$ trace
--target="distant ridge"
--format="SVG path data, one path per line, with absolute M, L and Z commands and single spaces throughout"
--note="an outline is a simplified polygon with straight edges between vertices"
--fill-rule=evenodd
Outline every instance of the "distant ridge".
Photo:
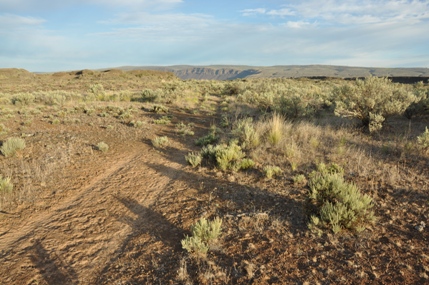
M 351 78 L 373 76 L 399 77 L 414 78 L 424 80 L 429 79 L 429 68 L 383 68 L 361 67 L 338 66 L 324 65 L 283 65 L 266 67 L 256 66 L 226 65 L 193 66 L 185 65 L 177 65 L 175 66 L 128 66 L 116 67 L 116 69 L 127 70 L 147 70 L 147 69 L 173 72 L 178 78 L 186 79 L 229 80 L 243 78 L 271 78 L 286 77 L 290 78 L 309 77 L 323 77 L 346 78 Z
M 0 80 L 5 80 L 11 78 L 21 79 L 28 78 L 32 78 L 38 74 L 51 74 L 55 76 L 67 76 L 78 77 L 90 75 L 94 72 L 101 72 L 103 77 L 109 76 L 114 77 L 123 72 L 139 73 L 139 76 L 164 76 L 166 71 L 171 76 L 176 76 L 181 79 L 186 80 L 190 79 L 203 80 L 228 80 L 252 78 L 311 78 L 316 79 L 335 78 L 350 79 L 361 78 L 369 76 L 386 77 L 391 78 L 393 82 L 408 83 L 413 83 L 421 81 L 428 83 L 429 77 L 429 68 L 383 68 L 361 67 L 338 66 L 324 65 L 290 65 L 268 66 L 221 65 L 198 66 L 182 65 L 175 65 L 173 66 L 125 66 L 93 70 L 65 71 L 49 73 L 40 72 L 38 73 L 32 73 L 24 69 L 12 68 L 0 68 Z

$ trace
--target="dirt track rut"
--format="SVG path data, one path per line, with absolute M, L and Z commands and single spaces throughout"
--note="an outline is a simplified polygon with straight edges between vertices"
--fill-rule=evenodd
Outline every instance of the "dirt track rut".
M 184 166 L 165 159 L 148 145 L 142 145 L 140 149 L 127 154 L 109 158 L 106 162 L 99 166 L 91 165 L 87 167 L 106 167 L 98 171 L 98 175 L 91 177 L 91 169 L 82 169 L 81 174 L 87 176 L 77 181 L 62 181 L 74 194 L 57 201 L 48 211 L 35 214 L 31 219 L 13 227 L 7 233 L 0 237 L 0 258 L 3 266 L 0 270 L 0 284 L 88 284 L 94 282 L 91 277 L 98 278 L 113 257 L 119 254 L 124 241 L 133 233 L 134 228 L 150 222 L 151 216 L 147 211 L 153 203 L 164 191 L 174 176 L 181 173 L 165 175 L 156 171 L 149 165 L 161 163 L 169 164 L 170 168 L 178 170 Z

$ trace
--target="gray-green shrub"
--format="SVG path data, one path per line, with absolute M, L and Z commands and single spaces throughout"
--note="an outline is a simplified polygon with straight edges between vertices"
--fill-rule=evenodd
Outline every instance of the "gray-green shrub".
M 419 100 L 417 96 L 405 86 L 401 84 L 394 84 L 387 78 L 379 78 L 370 76 L 362 80 L 358 79 L 353 84 L 345 84 L 334 89 L 335 106 L 335 114 L 344 117 L 351 117 L 359 119 L 364 126 L 368 128 L 370 132 L 378 131 L 382 128 L 383 122 L 387 117 L 398 114 L 402 114 L 410 104 Z
M 375 220 L 374 214 L 372 210 L 372 198 L 367 195 L 361 193 L 356 185 L 345 181 L 342 174 L 329 167 L 321 171 L 316 171 L 311 173 L 309 183 L 310 190 L 309 195 L 309 200 L 316 210 L 315 214 L 311 216 L 309 225 L 310 229 L 331 228 L 334 233 L 337 233 L 343 229 L 359 232 L 363 231 L 367 226 Z
M 192 236 L 187 236 L 181 241 L 182 247 L 190 253 L 194 253 L 198 255 L 205 255 L 208 251 L 213 243 L 217 240 L 221 233 L 222 219 L 216 217 L 213 221 L 209 221 L 202 217 L 192 228 Z

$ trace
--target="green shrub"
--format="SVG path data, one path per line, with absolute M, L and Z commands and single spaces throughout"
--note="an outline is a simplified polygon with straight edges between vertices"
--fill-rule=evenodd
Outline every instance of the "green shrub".
M 420 147 L 425 150 L 429 150 L 429 131 L 427 127 L 425 128 L 425 132 L 421 134 L 421 135 L 417 137 L 417 142 Z
M 24 149 L 26 145 L 24 140 L 20 138 L 12 137 L 13 138 L 8 138 L 3 144 L 0 149 L 0 150 L 5 157 L 7 157 L 14 156 L 18 150 L 22 150 Z
M 253 168 L 255 166 L 255 162 L 251 159 L 245 158 L 240 162 L 240 169 L 244 169 L 242 170 Z
M 96 146 L 97 150 L 101 151 L 102 152 L 107 152 L 109 148 L 109 146 L 104 142 L 99 142 Z
M 199 146 L 204 146 L 215 143 L 216 142 L 219 140 L 218 132 L 219 132 L 218 128 L 215 127 L 217 126 L 212 126 L 210 131 L 207 135 L 200 138 L 195 141 L 195 144 Z
M 294 184 L 298 185 L 302 185 L 307 183 L 307 179 L 306 179 L 305 175 L 301 174 L 294 176 L 292 179 L 294 183 Z
M 176 125 L 176 132 L 184 136 L 188 135 L 192 136 L 194 135 L 194 131 L 192 130 L 193 126 L 193 124 L 185 124 L 182 122 L 181 122 Z
M 311 216 L 309 226 L 310 229 L 325 228 L 331 228 L 334 233 L 337 233 L 343 229 L 347 229 L 358 232 L 363 231 L 367 225 L 375 220 L 373 211 L 371 210 L 372 206 L 372 199 L 367 195 L 362 195 L 355 184 L 346 182 L 341 173 L 333 171 L 315 171 L 310 174 L 309 188 L 310 186 L 309 198 L 316 210 L 316 214 Z
M 294 95 L 288 94 L 280 97 L 276 105 L 279 111 L 285 118 L 293 120 L 302 117 L 307 117 L 312 115 L 315 113 L 315 109 L 306 101 L 299 95 Z
M 229 145 L 220 145 L 216 150 L 216 159 L 217 165 L 220 169 L 224 171 L 228 170 L 237 171 L 241 168 L 241 160 L 246 156 L 242 151 L 240 146 L 238 146 L 237 141 L 231 141 Z
M 160 137 L 159 136 L 155 137 L 152 141 L 152 144 L 157 148 L 161 148 L 167 146 L 169 143 L 168 137 L 166 136 L 164 136 Z
M 213 243 L 217 240 L 221 233 L 222 219 L 216 218 L 212 221 L 208 221 L 204 218 L 201 218 L 191 229 L 192 233 L 191 237 L 187 236 L 181 241 L 182 247 L 190 253 L 193 253 L 199 255 L 205 255 L 208 251 Z
M 383 121 L 390 116 L 403 113 L 412 102 L 416 102 L 420 99 L 403 85 L 393 83 L 387 78 L 379 78 L 370 76 L 363 80 L 358 80 L 353 84 L 347 84 L 334 89 L 334 95 L 336 102 L 335 114 L 344 117 L 351 117 L 359 119 L 364 126 L 368 128 L 370 132 L 379 131 L 382 127 Z
M 270 179 L 274 176 L 277 175 L 281 174 L 282 171 L 280 167 L 276 166 L 268 165 L 269 166 L 265 166 L 263 169 L 264 172 L 266 177 Z
M 10 182 L 10 178 L 3 178 L 1 174 L 0 176 L 0 193 L 8 193 L 12 192 L 13 188 L 13 184 Z
M 192 152 L 185 156 L 186 161 L 194 168 L 201 164 L 202 160 L 202 155 L 200 153 L 196 153 Z
M 15 105 L 29 105 L 35 102 L 35 97 L 33 94 L 29 93 L 20 93 L 12 97 L 12 103 Z

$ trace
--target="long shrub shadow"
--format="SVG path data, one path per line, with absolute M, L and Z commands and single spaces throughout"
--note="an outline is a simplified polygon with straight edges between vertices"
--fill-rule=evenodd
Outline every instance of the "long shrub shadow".
M 78 284 L 78 277 L 77 273 L 73 269 L 73 268 L 63 263 L 59 257 L 54 259 L 51 255 L 45 248 L 39 240 L 37 240 L 30 249 L 30 258 L 33 263 L 40 273 L 47 284 Z
M 215 178 L 202 176 L 195 173 L 182 171 L 182 175 L 171 176 L 175 171 L 170 167 L 160 164 L 146 164 L 150 167 L 172 179 L 180 179 L 189 186 L 203 193 L 210 194 L 214 194 L 224 201 L 234 203 L 236 207 L 245 211 L 249 210 L 266 212 L 280 218 L 288 221 L 293 232 L 306 230 L 306 217 L 303 202 L 289 198 L 284 195 L 269 192 L 250 185 L 242 185 L 236 182 L 230 182 Z M 205 185 L 210 187 L 200 187 L 201 181 Z
M 174 274 L 177 270 L 171 270 L 165 273 L 162 268 L 176 268 L 179 264 L 179 258 L 181 250 L 181 240 L 186 232 L 171 223 L 161 214 L 147 207 L 142 205 L 134 199 L 124 197 L 114 196 L 117 200 L 138 217 L 134 218 L 125 216 L 117 216 L 116 219 L 121 222 L 130 226 L 132 231 L 116 250 L 109 261 L 104 268 L 100 271 L 99 275 L 95 281 L 96 284 L 107 282 L 105 275 L 115 267 L 117 261 L 124 257 L 127 257 L 130 252 L 133 252 L 133 260 L 138 260 L 139 258 L 148 259 L 149 257 L 141 256 L 145 254 L 145 250 L 138 250 L 138 245 L 133 243 L 133 239 L 144 234 L 149 234 L 152 238 L 149 244 L 160 240 L 168 250 L 164 253 L 155 253 L 160 264 L 159 268 L 154 270 L 153 276 L 149 277 L 155 280 L 157 274 L 160 279 L 163 274 Z M 133 281 L 140 282 L 144 281 L 139 277 L 135 277 Z

